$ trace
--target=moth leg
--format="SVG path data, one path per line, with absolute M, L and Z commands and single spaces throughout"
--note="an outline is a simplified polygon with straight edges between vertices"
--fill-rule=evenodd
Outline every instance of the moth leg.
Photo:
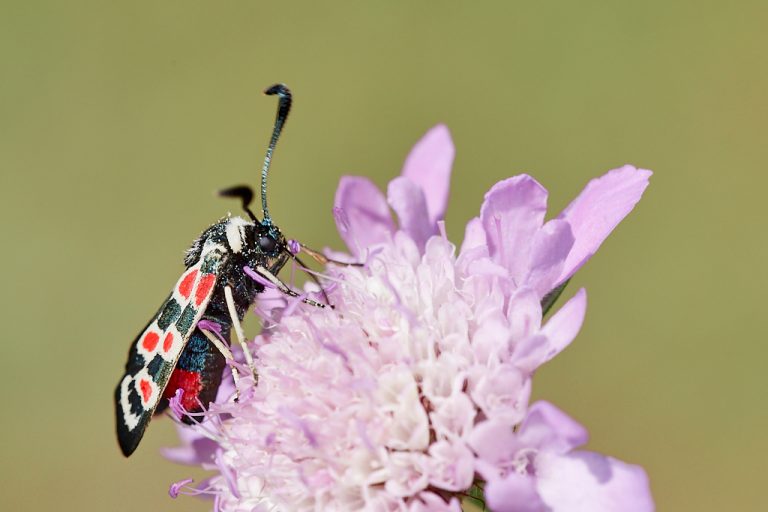
M 355 266 L 360 267 L 364 266 L 363 263 L 353 263 L 343 262 L 326 257 L 325 255 L 300 243 L 299 242 L 300 250 L 304 252 L 318 263 L 323 265 L 332 264 L 343 266 Z
M 275 286 L 279 290 L 283 293 L 292 297 L 301 297 L 298 293 L 291 289 L 277 277 L 264 267 L 258 264 L 255 269 L 256 272 Z M 327 306 L 308 298 L 304 297 L 301 302 L 315 307 L 326 308 Z
M 227 362 L 234 362 L 234 358 L 233 354 L 229 348 L 217 338 L 215 334 L 205 329 L 199 329 L 208 339 L 221 353 Z M 240 390 L 239 381 L 239 373 L 236 367 L 231 363 L 230 366 L 235 386 L 235 402 L 239 401 L 239 388 Z
M 325 303 L 332 307 L 330 300 L 326 292 L 318 278 L 304 263 L 299 257 L 291 253 L 291 256 L 299 266 L 302 271 L 309 276 L 312 281 L 317 285 L 321 292 L 325 301 Z
M 252 355 L 247 345 L 244 332 L 238 316 L 236 310 L 234 301 L 232 291 L 230 286 L 225 286 L 224 290 L 226 302 L 229 314 L 230 314 L 237 339 L 243 350 L 247 364 L 255 380 L 255 383 L 258 384 L 258 376 Z

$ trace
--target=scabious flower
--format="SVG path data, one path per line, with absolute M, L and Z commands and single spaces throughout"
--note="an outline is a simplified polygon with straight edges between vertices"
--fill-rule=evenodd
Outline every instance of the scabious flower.
M 553 294 L 578 270 L 640 199 L 651 172 L 626 165 L 592 181 L 559 216 L 545 222 L 547 191 L 534 179 L 524 174 L 501 181 L 488 190 L 478 216 L 468 223 L 460 250 L 446 238 L 443 222 L 454 150 L 448 130 L 440 125 L 429 131 L 408 156 L 402 174 L 389 183 L 386 198 L 368 178 L 344 177 L 337 191 L 334 214 L 339 231 L 350 251 L 346 258 L 365 265 L 326 268 L 327 292 L 335 310 L 314 308 L 286 300 L 274 307 L 274 296 L 259 305 L 268 325 L 250 346 L 257 358 L 258 380 L 245 380 L 238 402 L 223 399 L 211 405 L 200 425 L 183 428 L 183 446 L 165 451 L 168 458 L 216 470 L 213 477 L 193 489 L 186 480 L 174 485 L 170 493 L 213 494 L 217 510 L 460 511 L 462 496 L 482 494 L 487 507 L 496 512 L 577 511 L 653 511 L 647 478 L 642 468 L 577 448 L 587 441 L 587 430 L 546 401 L 528 405 L 534 371 L 569 345 L 580 329 L 586 309 L 586 292 L 580 289 L 546 321 L 542 320 Z

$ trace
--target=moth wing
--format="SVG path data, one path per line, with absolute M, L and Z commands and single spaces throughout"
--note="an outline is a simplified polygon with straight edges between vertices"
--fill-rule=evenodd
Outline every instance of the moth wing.
M 216 244 L 209 244 L 203 251 L 197 263 L 189 267 L 179 279 L 170 295 L 160 308 L 155 316 L 133 342 L 130 349 L 126 370 L 115 391 L 117 433 L 120 446 L 125 456 L 131 455 L 138 445 L 150 420 L 162 397 L 164 390 L 181 354 L 197 323 L 201 319 L 212 296 L 219 276 L 226 263 L 227 255 L 226 247 Z

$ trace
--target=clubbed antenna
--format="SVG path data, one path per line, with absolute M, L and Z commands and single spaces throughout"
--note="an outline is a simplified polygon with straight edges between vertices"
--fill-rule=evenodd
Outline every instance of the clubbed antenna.
M 239 198 L 242 203 L 242 208 L 246 211 L 249 216 L 255 223 L 259 222 L 255 215 L 249 207 L 253 199 L 254 194 L 252 188 L 246 185 L 241 185 L 232 187 L 219 191 L 218 195 L 222 197 Z
M 268 210 L 266 197 L 267 187 L 267 178 L 273 153 L 291 107 L 292 97 L 290 90 L 283 84 L 276 84 L 263 91 L 267 95 L 278 95 L 279 99 L 278 108 L 272 135 L 266 154 L 262 170 L 261 183 L 261 187 L 263 218 L 262 224 L 269 227 L 272 223 Z

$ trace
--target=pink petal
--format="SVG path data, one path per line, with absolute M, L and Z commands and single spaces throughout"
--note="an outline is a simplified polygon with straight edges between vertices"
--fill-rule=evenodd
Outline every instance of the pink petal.
M 519 423 L 525 415 L 531 388 L 530 380 L 527 375 L 514 366 L 506 363 L 490 370 L 479 378 L 476 384 L 471 386 L 470 395 L 472 399 L 486 416 L 492 420 L 498 420 L 508 425 L 513 425 Z
M 445 125 L 439 124 L 428 131 L 413 148 L 405 161 L 401 175 L 409 179 L 424 191 L 430 221 L 434 223 L 444 217 L 448 199 L 452 164 L 454 159 L 455 151 L 449 130 Z
M 541 330 L 541 334 L 545 336 L 549 340 L 550 349 L 543 362 L 548 361 L 563 350 L 571 343 L 578 333 L 585 317 L 587 302 L 586 290 L 582 288 L 565 304 L 551 317 Z
M 427 241 L 432 235 L 437 234 L 437 226 L 434 221 L 430 220 L 427 211 L 427 205 L 424 192 L 407 177 L 398 177 L 390 182 L 388 188 L 388 202 L 398 216 L 400 228 L 414 240 L 422 252 Z
M 540 330 L 542 316 L 541 297 L 528 287 L 521 287 L 516 290 L 509 300 L 507 315 L 511 333 L 511 340 L 513 344 L 528 338 L 536 332 Z
M 536 334 L 524 339 L 515 345 L 511 358 L 511 362 L 526 375 L 529 376 L 533 374 L 537 368 L 543 364 L 550 349 L 550 344 L 546 337 L 540 334 Z
M 496 262 L 507 268 L 513 278 L 520 284 L 527 274 L 530 258 L 531 240 L 542 225 L 546 210 L 547 192 L 538 182 L 528 175 L 520 175 L 502 181 L 493 186 L 486 195 L 481 210 L 481 218 L 485 231 L 490 254 Z
M 558 284 L 571 277 L 596 251 L 602 243 L 623 218 L 630 212 L 641 197 L 648 184 L 652 171 L 639 169 L 629 165 L 625 165 L 589 182 L 581 193 L 558 217 L 569 222 L 575 238 L 575 242 L 562 271 Z
M 434 409 L 429 415 L 431 422 L 436 434 L 443 437 L 448 438 L 462 437 L 466 435 L 473 429 L 474 423 L 474 419 L 477 413 L 476 408 L 466 394 L 460 391 L 456 391 L 446 398 L 440 399 Z M 463 384 L 464 377 L 457 377 L 457 381 L 460 378 Z M 454 383 L 449 382 L 445 384 L 450 385 Z
M 575 448 L 586 444 L 589 438 L 588 431 L 580 424 L 549 402 L 543 401 L 538 401 L 529 407 L 528 413 L 519 430 L 519 442 L 530 447 L 558 454 L 564 454 Z
M 511 360 L 514 365 L 527 374 L 531 374 L 540 366 L 550 360 L 568 346 L 578 333 L 583 321 L 586 310 L 586 293 L 584 289 L 580 289 L 575 296 L 568 301 L 556 314 L 551 317 L 547 323 L 539 332 L 521 340 L 514 347 Z
M 487 507 L 494 512 L 548 512 L 546 505 L 541 499 L 536 488 L 536 480 L 531 476 L 512 472 L 503 478 L 495 478 L 486 482 L 484 493 Z
M 402 498 L 414 495 L 428 486 L 428 457 L 422 453 L 418 452 L 397 451 L 390 454 L 387 461 L 387 468 L 389 471 L 389 477 L 385 483 L 385 490 L 390 494 L 398 498 Z
M 474 457 L 471 451 L 466 447 L 462 441 L 455 441 L 439 440 L 430 445 L 429 451 L 430 477 L 430 484 L 441 489 L 452 491 L 462 491 L 471 487 L 475 473 L 474 462 Z
M 350 176 L 345 176 L 340 180 L 335 199 L 335 207 L 338 211 L 336 221 L 339 232 L 349 248 L 351 253 L 359 257 L 367 248 L 389 241 L 395 230 L 395 226 L 390 214 L 387 203 L 383 195 L 373 182 L 366 178 Z
M 553 512 L 652 512 L 654 508 L 647 475 L 641 467 L 633 465 L 593 452 L 574 452 L 566 456 L 549 455 L 541 456 L 536 462 L 538 494 Z
M 482 223 L 479 217 L 475 217 L 468 222 L 465 228 L 465 235 L 459 253 L 461 254 L 470 249 L 486 245 L 486 238 Z
M 527 285 L 533 288 L 540 298 L 553 289 L 558 281 L 567 257 L 574 243 L 574 237 L 567 221 L 555 219 L 546 223 L 536 234 L 534 238 L 530 264 L 530 273 L 527 279 Z
M 169 460 L 180 464 L 191 465 L 207 464 L 213 462 L 215 453 L 219 447 L 217 443 L 199 433 L 197 429 L 191 427 L 186 425 L 177 425 L 177 432 L 181 441 L 181 446 L 175 447 L 167 447 L 161 448 L 161 454 Z
M 506 459 L 510 458 L 516 446 L 516 438 L 511 424 L 496 420 L 485 420 L 477 424 L 470 434 L 468 443 L 477 455 L 479 459 L 493 465 L 497 465 Z

